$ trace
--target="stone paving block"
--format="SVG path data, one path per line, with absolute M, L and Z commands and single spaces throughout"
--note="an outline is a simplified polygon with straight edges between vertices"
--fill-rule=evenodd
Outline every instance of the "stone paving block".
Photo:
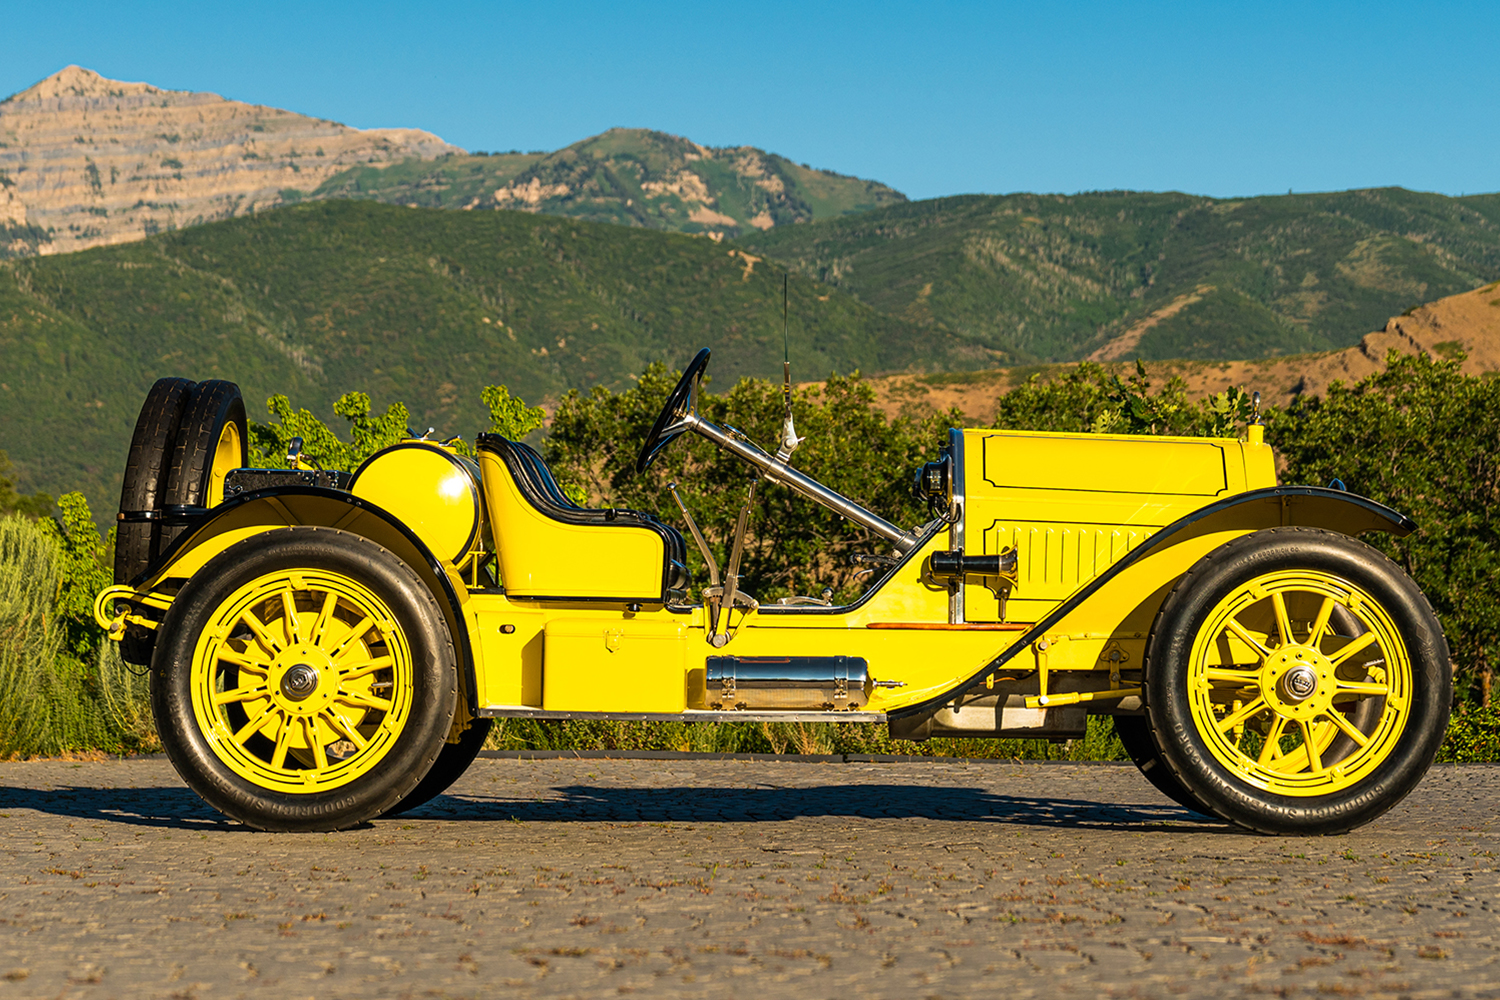
M 481 759 L 449 793 L 407 815 L 338 834 L 274 835 L 249 832 L 207 809 L 161 760 L 0 763 L 0 997 L 549 997 L 647 994 L 653 997 L 918 997 L 1343 996 L 1500 996 L 1500 930 L 1496 924 L 1500 767 L 1438 766 L 1410 798 L 1378 822 L 1345 837 L 1264 839 L 1184 810 L 1160 797 L 1131 767 L 930 762 L 643 759 Z

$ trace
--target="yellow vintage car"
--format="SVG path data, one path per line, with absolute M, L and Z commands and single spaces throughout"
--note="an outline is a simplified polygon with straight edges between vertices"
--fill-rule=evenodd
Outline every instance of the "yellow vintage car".
M 1378 817 L 1414 787 L 1433 760 L 1448 721 L 1452 674 L 1445 636 L 1424 595 L 1399 567 L 1357 537 L 1371 530 L 1407 534 L 1415 525 L 1393 509 L 1338 489 L 1277 485 L 1273 453 L 1254 422 L 1243 440 L 951 429 L 942 457 L 916 476 L 932 515 L 924 524 L 896 525 L 797 471 L 790 459 L 798 441 L 790 416 L 775 454 L 698 413 L 707 348 L 688 365 L 639 452 L 640 472 L 681 433 L 698 433 L 751 466 L 758 489 L 788 489 L 864 526 L 890 543 L 864 593 L 848 605 L 813 596 L 762 604 L 738 586 L 751 499 L 746 501 L 723 572 L 674 489 L 671 519 L 643 511 L 582 508 L 566 497 L 539 454 L 524 443 L 480 434 L 470 459 L 448 444 L 413 438 L 375 454 L 352 475 L 303 468 L 247 469 L 244 407 L 232 383 L 161 379 L 138 420 L 123 489 L 115 586 L 100 593 L 94 613 L 133 661 L 150 665 L 154 713 L 166 752 L 185 781 L 218 810 L 256 829 L 337 830 L 412 807 L 443 791 L 473 762 L 495 718 L 721 721 L 886 722 L 895 737 L 1081 737 L 1089 714 L 1109 715 L 1144 776 L 1182 805 L 1269 834 L 1341 833 Z M 700 547 L 710 579 L 693 584 L 686 569 L 688 543 Z

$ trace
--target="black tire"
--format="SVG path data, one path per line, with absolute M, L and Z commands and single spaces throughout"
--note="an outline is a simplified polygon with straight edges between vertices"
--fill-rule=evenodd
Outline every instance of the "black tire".
M 298 526 L 268 531 L 225 549 L 187 582 L 163 620 L 152 665 L 151 689 L 153 712 L 164 750 L 183 780 L 213 807 L 250 827 L 275 831 L 323 831 L 348 828 L 388 812 L 415 789 L 440 755 L 451 729 L 458 693 L 456 655 L 444 615 L 425 584 L 393 553 L 362 537 L 339 530 Z M 299 767 L 313 773 L 279 788 L 257 768 L 244 766 L 257 741 L 271 742 L 258 731 L 239 741 L 245 752 L 237 769 L 226 758 L 235 752 L 223 735 L 243 720 L 228 715 L 228 706 L 198 707 L 219 726 L 217 744 L 199 723 L 194 697 L 205 704 L 213 699 L 201 694 L 242 684 L 232 662 L 215 654 L 195 677 L 194 660 L 201 636 L 228 607 L 239 607 L 230 598 L 266 580 L 305 578 L 297 570 L 350 582 L 373 597 L 400 642 L 386 642 L 385 659 L 400 645 L 409 666 L 409 703 L 400 725 L 393 730 L 368 761 L 322 788 L 300 789 L 339 769 L 325 764 L 321 776 L 314 763 L 271 763 L 294 776 Z M 264 700 L 271 703 L 288 695 L 285 676 L 308 660 L 290 644 L 274 656 L 300 658 L 298 665 L 281 664 L 283 684 L 266 672 Z M 393 672 L 391 703 L 408 695 L 393 688 L 404 682 Z M 350 743 L 351 752 L 337 759 L 338 766 L 364 752 Z M 223 650 L 236 636 L 215 640 Z M 345 622 L 367 612 L 355 611 Z
M 164 508 L 188 508 L 211 507 L 222 501 L 225 468 L 243 467 L 248 461 L 248 432 L 245 408 L 239 387 L 235 383 L 222 380 L 206 380 L 195 386 L 176 433 L 166 479 Z M 166 524 L 161 533 L 163 551 L 187 529 L 182 525 Z
M 1430 767 L 1446 731 L 1452 689 L 1449 650 L 1439 622 L 1418 586 L 1393 562 L 1367 544 L 1340 534 L 1313 528 L 1289 527 L 1259 531 L 1229 542 L 1203 558 L 1177 583 L 1156 617 L 1147 647 L 1145 692 L 1151 730 L 1161 757 L 1184 788 L 1218 815 L 1252 830 L 1273 835 L 1343 833 L 1376 819 L 1408 794 Z M 1359 596 L 1360 614 L 1370 621 L 1378 609 L 1393 648 L 1379 647 L 1380 657 L 1355 666 L 1360 677 L 1375 679 L 1393 693 L 1397 682 L 1380 680 L 1388 674 L 1402 677 L 1402 697 L 1391 704 L 1389 729 L 1362 734 L 1375 748 L 1364 764 L 1341 756 L 1356 746 L 1352 739 L 1338 736 L 1322 750 L 1328 762 L 1314 764 L 1315 751 L 1306 750 L 1311 781 L 1300 794 L 1284 794 L 1246 780 L 1254 767 L 1235 769 L 1216 756 L 1194 718 L 1189 684 L 1194 642 L 1221 604 L 1256 580 L 1276 579 L 1272 574 L 1296 574 L 1297 579 L 1329 580 Z M 1298 624 L 1287 611 L 1289 639 L 1267 631 L 1261 666 L 1229 667 L 1260 679 L 1287 646 L 1291 651 L 1316 647 L 1294 643 Z M 1257 678 L 1257 691 L 1272 720 L 1303 709 L 1278 687 Z M 1359 729 L 1370 701 L 1385 706 L 1388 695 L 1365 697 L 1341 716 Z M 1321 678 L 1305 707 L 1336 688 L 1339 668 L 1309 674 Z M 1294 757 L 1268 745 L 1278 731 L 1268 725 L 1263 746 L 1273 762 Z M 1332 770 L 1333 764 L 1354 769 L 1352 777 Z M 1270 709 L 1272 692 L 1284 707 Z M 1337 627 L 1331 637 L 1348 639 Z M 1292 589 L 1281 601 L 1296 600 Z M 1409 666 L 1399 668 L 1395 656 Z
M 1163 760 L 1150 732 L 1149 721 L 1145 716 L 1131 716 L 1117 715 L 1112 717 L 1115 733 L 1120 739 L 1128 755 L 1144 777 L 1159 791 L 1173 801 L 1191 811 L 1211 817 L 1213 811 L 1196 799 L 1176 778 Z
M 385 817 L 397 816 L 423 805 L 444 792 L 466 772 L 481 751 L 492 728 L 493 719 L 474 719 L 456 743 L 445 743 L 436 761 L 421 782 L 393 808 L 384 813 Z
M 120 511 L 124 518 L 118 522 L 114 569 L 114 583 L 127 584 L 146 570 L 161 550 L 160 523 L 155 520 L 131 520 L 132 516 L 146 512 L 160 514 L 165 502 L 167 476 L 179 426 L 196 384 L 185 378 L 160 378 L 150 390 L 139 413 L 128 454 L 121 492 Z

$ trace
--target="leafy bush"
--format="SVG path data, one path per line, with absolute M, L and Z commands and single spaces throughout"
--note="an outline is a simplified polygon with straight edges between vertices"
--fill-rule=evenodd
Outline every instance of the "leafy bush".
M 16 512 L 35 518 L 47 516 L 52 512 L 54 505 L 52 497 L 44 492 L 38 492 L 28 496 L 17 492 L 13 480 L 6 475 L 13 467 L 6 453 L 0 449 L 0 515 Z
M 1439 750 L 1438 761 L 1463 763 L 1500 761 L 1500 709 L 1492 705 L 1481 708 L 1469 708 L 1465 706 L 1452 716 L 1445 741 Z
M 0 756 L 100 751 L 119 753 L 157 748 L 147 703 L 147 683 L 124 667 L 114 643 L 105 642 L 91 619 L 92 594 L 101 586 L 98 563 L 104 552 L 81 495 L 71 493 L 61 499 L 68 527 L 15 515 L 0 517 Z
M 1088 361 L 1048 382 L 1037 375 L 998 399 L 995 426 L 1003 429 L 1073 432 L 1230 437 L 1252 416 L 1251 396 L 1237 387 L 1195 402 L 1188 397 L 1186 382 L 1174 377 L 1154 393 L 1144 367 L 1138 360 L 1135 373 L 1125 380 Z
M 303 438 L 301 458 L 316 469 L 354 471 L 362 462 L 379 451 L 400 441 L 410 435 L 408 408 L 401 402 L 391 403 L 383 414 L 371 416 L 371 399 L 365 392 L 348 392 L 337 399 L 333 410 L 348 422 L 350 439 L 347 443 L 307 409 L 294 410 L 286 396 L 278 394 L 267 400 L 267 410 L 276 423 L 249 422 L 250 460 L 252 467 L 278 467 L 283 464 L 294 436 Z M 514 438 L 523 438 L 543 424 L 545 413 L 540 407 L 531 407 L 509 393 L 505 386 L 486 386 L 481 392 L 481 400 L 491 415 L 490 431 Z M 472 448 L 459 440 L 459 451 L 472 456 Z

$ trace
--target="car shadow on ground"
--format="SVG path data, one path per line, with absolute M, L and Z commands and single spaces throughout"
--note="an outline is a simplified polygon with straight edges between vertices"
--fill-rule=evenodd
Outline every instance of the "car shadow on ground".
M 557 798 L 524 799 L 459 792 L 441 796 L 405 816 L 474 821 L 708 823 L 771 822 L 806 818 L 905 819 L 1078 828 L 1152 827 L 1167 824 L 1209 829 L 1227 826 L 1223 822 L 1171 804 L 1118 803 L 1072 798 L 1005 794 L 982 788 L 963 786 L 923 786 L 903 784 L 832 784 L 784 787 L 650 787 L 571 785 L 552 788 Z
M 1169 804 L 1103 802 L 1086 799 L 1006 794 L 976 787 L 891 784 L 833 784 L 795 787 L 652 787 L 573 785 L 552 787 L 545 798 L 511 798 L 461 792 L 443 795 L 400 816 L 402 822 L 429 820 L 476 822 L 579 823 L 759 823 L 814 818 L 858 819 L 905 819 L 1070 828 L 1164 828 L 1210 832 L 1234 830 L 1221 821 Z M 115 789 L 66 785 L 45 790 L 0 786 L 0 813 L 29 809 L 49 815 L 138 826 L 205 830 L 242 828 L 218 814 L 190 790 L 179 786 Z

